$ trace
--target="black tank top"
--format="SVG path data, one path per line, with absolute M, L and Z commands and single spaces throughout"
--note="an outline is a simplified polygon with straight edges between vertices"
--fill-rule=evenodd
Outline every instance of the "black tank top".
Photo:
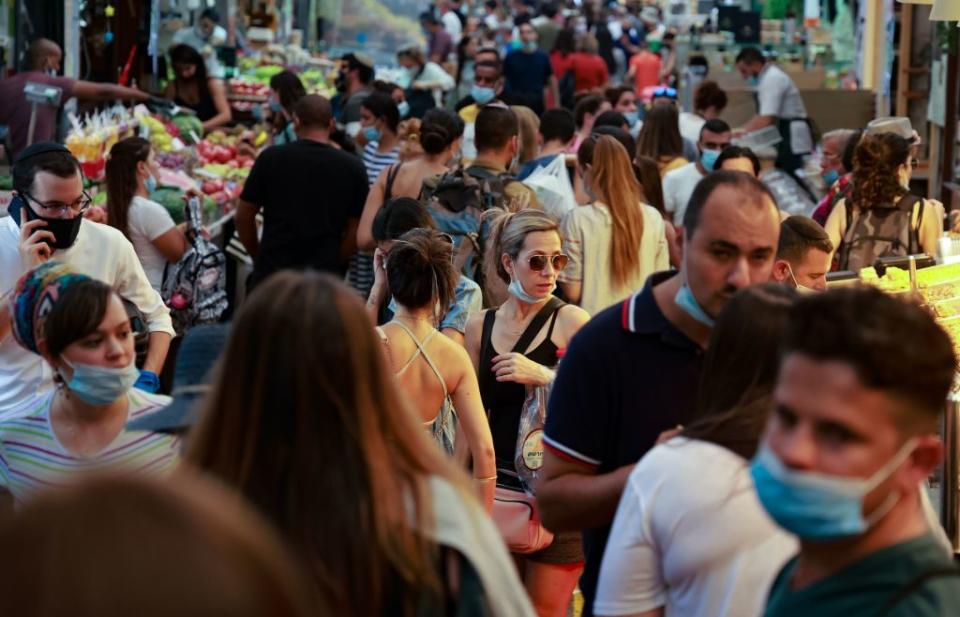
M 494 446 L 499 483 L 511 486 L 517 483 L 515 476 L 501 474 L 501 469 L 515 474 L 514 460 L 521 412 L 526 396 L 526 385 L 510 382 L 498 382 L 490 370 L 493 358 L 502 353 L 494 348 L 492 342 L 492 332 L 496 317 L 496 309 L 491 309 L 485 315 L 481 343 L 479 365 L 479 384 L 482 401 L 488 415 Z M 530 360 L 551 368 L 557 364 L 557 346 L 552 342 L 551 338 L 560 308 L 565 304 L 554 297 L 537 314 L 520 337 L 512 352 L 524 351 L 520 347 L 527 348 L 542 328 L 546 320 L 550 320 L 545 339 L 534 349 L 523 353 Z
M 199 120 L 203 123 L 216 116 L 218 112 L 207 84 L 202 84 L 198 86 L 199 101 L 196 103 L 190 103 L 184 100 L 180 95 L 179 89 L 175 80 L 174 84 L 175 94 L 174 101 L 177 105 L 191 109 L 195 111 Z

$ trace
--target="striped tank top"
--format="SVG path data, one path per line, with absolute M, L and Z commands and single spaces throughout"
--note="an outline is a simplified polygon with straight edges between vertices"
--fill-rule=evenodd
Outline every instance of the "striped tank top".
M 94 456 L 82 457 L 67 450 L 53 432 L 50 420 L 50 409 L 55 391 L 26 400 L 17 410 L 0 423 L 0 484 L 10 492 L 18 506 L 28 501 L 41 492 L 66 486 L 90 472 L 129 473 L 148 476 L 165 475 L 174 469 L 179 460 L 179 439 L 168 434 L 125 430 L 118 434 L 111 443 Z M 132 388 L 128 393 L 129 405 L 127 422 L 159 410 L 171 402 L 169 397 L 150 394 Z

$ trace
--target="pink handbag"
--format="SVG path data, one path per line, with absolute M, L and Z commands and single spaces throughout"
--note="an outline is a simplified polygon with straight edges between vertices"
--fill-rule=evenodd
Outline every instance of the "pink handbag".
M 496 486 L 492 516 L 510 552 L 521 554 L 533 553 L 548 547 L 555 536 L 542 525 L 536 499 L 524 492 Z

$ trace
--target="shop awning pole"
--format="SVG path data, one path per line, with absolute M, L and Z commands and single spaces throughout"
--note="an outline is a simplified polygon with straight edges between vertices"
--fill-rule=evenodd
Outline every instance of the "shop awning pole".
M 955 553 L 960 551 L 960 515 L 958 499 L 958 491 L 960 491 L 960 479 L 957 474 L 960 469 L 960 450 L 958 450 L 958 430 L 960 426 L 958 419 L 960 415 L 960 399 L 952 393 L 948 400 L 943 421 L 943 430 L 944 458 L 940 485 L 941 493 L 941 521 Z

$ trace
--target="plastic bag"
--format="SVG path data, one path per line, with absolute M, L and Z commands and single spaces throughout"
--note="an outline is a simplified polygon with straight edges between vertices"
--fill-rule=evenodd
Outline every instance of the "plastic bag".
M 559 223 L 565 214 L 577 206 L 576 202 L 563 155 L 557 155 L 547 164 L 536 168 L 522 183 L 535 191 L 538 202 L 547 215 Z
M 531 496 L 535 494 L 534 489 L 535 482 L 539 477 L 543 461 L 544 448 L 543 443 L 543 434 L 549 394 L 552 389 L 551 385 L 528 387 L 527 395 L 521 411 L 515 459 L 515 469 L 525 491 Z

